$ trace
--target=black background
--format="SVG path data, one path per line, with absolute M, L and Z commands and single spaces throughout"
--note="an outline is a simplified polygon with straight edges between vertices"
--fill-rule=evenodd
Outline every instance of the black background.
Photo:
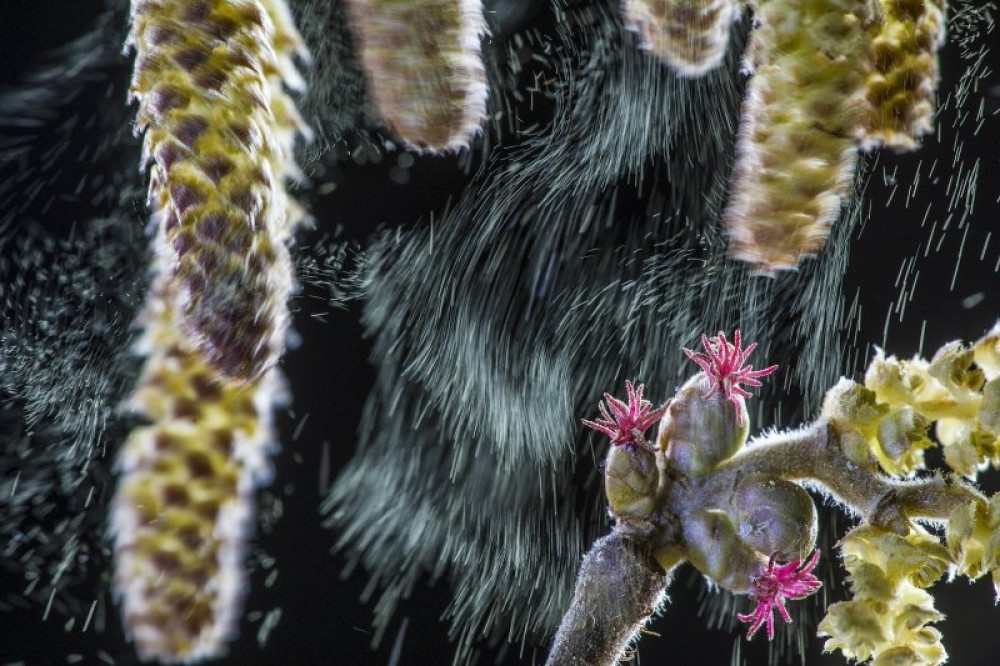
M 373 376 L 355 305 L 344 311 L 309 302 L 308 293 L 296 303 L 295 328 L 303 343 L 281 361 L 294 393 L 291 409 L 279 415 L 282 449 L 276 460 L 276 479 L 270 491 L 281 500 L 285 514 L 272 530 L 257 536 L 262 549 L 276 558 L 278 574 L 273 586 L 265 587 L 262 572 L 252 577 L 247 614 L 281 608 L 281 618 L 262 648 L 255 637 L 259 622 L 243 621 L 240 639 L 220 664 L 399 664 L 429 665 L 450 663 L 451 652 L 439 617 L 448 600 L 447 583 L 419 587 L 402 607 L 381 648 L 371 650 L 371 606 L 358 602 L 365 583 L 363 571 L 342 579 L 343 559 L 329 555 L 335 536 L 320 526 L 321 482 L 344 465 L 354 448 L 360 412 Z M 887 345 L 903 357 L 917 352 L 924 320 L 924 353 L 955 337 L 976 338 L 992 325 L 1000 312 L 1000 289 L 996 267 L 1000 260 L 1000 203 L 1000 83 L 997 54 L 993 52 L 994 74 L 979 84 L 988 119 L 978 137 L 964 147 L 966 160 L 981 159 L 978 200 L 953 289 L 951 283 L 963 234 L 947 233 L 940 250 L 920 259 L 921 277 L 901 323 L 894 314 L 885 340 L 885 314 L 899 296 L 896 279 L 902 261 L 915 253 L 926 231 L 919 228 L 925 205 L 917 201 L 906 208 L 898 191 L 891 207 L 882 208 L 893 188 L 887 175 L 896 171 L 902 190 L 919 162 L 938 158 L 950 164 L 951 142 L 946 138 L 913 155 L 881 155 L 866 195 L 872 206 L 872 219 L 854 236 L 846 292 L 849 300 L 857 293 L 862 310 L 858 340 Z M 307 251 L 311 241 L 342 224 L 342 238 L 362 240 L 378 227 L 408 224 L 432 211 L 439 211 L 461 190 L 467 175 L 450 159 L 418 158 L 407 185 L 391 182 L 385 166 L 343 165 L 334 175 L 338 185 L 332 193 L 310 195 L 318 228 L 299 237 L 299 246 Z M 0 614 L 0 661 L 27 664 L 97 663 L 100 649 L 120 664 L 136 663 L 111 606 L 103 633 L 62 630 L 66 617 L 42 621 L 42 609 L 33 607 Z M 100 10 L 100 1 L 4 0 L 0 8 L 0 83 L 11 86 L 44 51 L 83 33 Z M 729 664 L 738 635 L 707 628 L 696 615 L 702 588 L 684 571 L 671 589 L 672 604 L 651 628 L 661 635 L 643 639 L 641 661 L 648 664 Z M 937 593 L 938 607 L 950 617 L 941 625 L 953 664 L 994 664 L 1000 644 L 1000 617 L 990 586 L 983 581 L 971 587 L 960 581 Z M 740 649 L 746 664 L 766 664 L 766 649 L 760 637 Z M 953 47 L 946 49 L 944 79 L 956 79 L 963 67 Z M 841 657 L 819 657 L 821 642 L 813 641 L 806 664 L 844 663 Z M 519 657 L 514 649 L 503 663 L 542 663 L 545 650 Z M 944 178 L 939 185 L 923 186 L 922 198 L 946 197 Z M 995 230 L 981 260 L 979 254 L 991 229 Z M 329 451 L 329 466 L 322 465 L 324 447 Z M 129 68 L 123 57 L 122 76 Z

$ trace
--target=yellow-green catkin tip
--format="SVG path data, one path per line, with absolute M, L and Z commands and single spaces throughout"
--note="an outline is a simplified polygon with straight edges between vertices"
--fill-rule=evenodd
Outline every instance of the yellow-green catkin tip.
M 755 12 L 761 26 L 751 34 L 748 58 L 755 68 L 743 107 L 732 193 L 725 220 L 732 256 L 755 265 L 764 274 L 796 267 L 803 257 L 819 252 L 853 182 L 857 150 L 854 138 L 861 122 L 860 99 L 864 83 L 863 62 L 879 25 L 868 0 L 807 0 L 803 2 L 763 0 Z
M 945 0 L 880 0 L 884 23 L 868 50 L 862 123 L 857 135 L 863 149 L 873 149 L 884 145 L 897 150 L 911 150 L 918 147 L 920 138 L 933 130 L 934 98 L 939 78 L 938 49 L 944 44 L 947 6 Z
M 347 0 L 361 61 L 367 77 L 370 95 L 381 121 L 409 148 L 429 152 L 452 151 L 466 147 L 480 130 L 486 115 L 487 85 L 480 50 L 480 40 L 486 31 L 481 0 Z
M 738 15 L 737 4 L 732 0 L 623 0 L 623 9 L 626 26 L 638 32 L 641 47 L 650 51 L 670 66 L 680 75 L 686 77 L 700 77 L 720 64 L 725 54 L 729 41 L 731 26 Z
M 174 258 L 163 265 L 176 283 L 177 317 L 204 356 L 221 372 L 236 379 L 253 380 L 273 366 L 283 349 L 288 317 L 285 303 L 292 287 L 292 268 L 287 246 L 293 221 L 300 216 L 284 190 L 284 180 L 296 174 L 291 158 L 293 139 L 303 126 L 282 87 L 282 82 L 299 83 L 290 58 L 302 48 L 281 0 L 136 0 L 133 5 L 130 44 L 135 48 L 136 62 L 131 92 L 140 101 L 136 130 L 144 132 L 144 161 L 152 161 L 149 198 L 163 232 L 161 250 Z
M 133 430 L 118 459 L 119 484 L 111 512 L 115 562 L 113 582 L 121 603 L 125 629 L 141 658 L 169 663 L 188 662 L 221 655 L 239 623 L 246 584 L 243 568 L 245 541 L 252 532 L 253 494 L 258 484 L 270 477 L 267 449 L 274 443 L 269 421 L 279 379 L 273 371 L 249 383 L 231 381 L 219 374 L 184 336 L 170 304 L 170 282 L 162 279 L 147 302 L 143 345 L 149 354 L 130 406 L 153 423 Z

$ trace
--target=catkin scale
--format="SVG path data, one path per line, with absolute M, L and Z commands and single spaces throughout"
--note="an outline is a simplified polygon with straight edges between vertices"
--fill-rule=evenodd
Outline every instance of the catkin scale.
M 744 101 L 731 198 L 724 218 L 732 256 L 753 264 L 764 274 L 796 267 L 803 256 L 814 254 L 821 248 L 853 182 L 857 153 L 855 135 L 861 125 L 861 101 L 864 79 L 857 63 L 865 59 L 868 45 L 878 29 L 878 18 L 865 0 L 810 1 L 790 4 L 781 0 L 767 0 L 756 9 L 760 27 L 752 33 L 748 56 L 756 68 Z
M 673 68 L 680 76 L 698 77 L 720 65 L 727 49 L 731 27 L 737 15 L 737 4 L 731 0 L 623 0 L 623 9 L 627 26 L 637 31 L 642 45 Z
M 480 39 L 486 32 L 480 0 L 350 0 L 348 4 L 357 46 L 367 77 L 370 95 L 383 123 L 410 148 L 434 152 L 460 149 L 468 145 L 473 135 L 480 131 L 486 115 L 487 84 L 480 54 Z

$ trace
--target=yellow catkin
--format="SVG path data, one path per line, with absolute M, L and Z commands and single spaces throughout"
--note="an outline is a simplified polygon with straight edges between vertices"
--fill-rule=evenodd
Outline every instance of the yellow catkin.
M 120 479 L 112 510 L 115 557 L 114 583 L 126 630 L 141 657 L 171 664 L 222 655 L 243 611 L 245 542 L 252 530 L 253 491 L 271 475 L 267 454 L 274 441 L 269 420 L 282 383 L 274 364 L 283 349 L 292 269 L 286 245 L 300 212 L 284 190 L 284 181 L 296 173 L 291 157 L 294 141 L 304 127 L 282 85 L 300 82 L 291 58 L 303 48 L 282 0 L 134 0 L 130 41 L 137 56 L 132 92 L 140 102 L 137 127 L 145 132 L 143 163 L 151 161 L 150 202 L 156 212 L 153 282 L 140 322 L 144 329 L 139 351 L 147 357 L 129 407 L 150 423 L 133 430 L 118 459 Z
M 370 95 L 382 122 L 410 148 L 434 152 L 460 149 L 467 146 L 484 122 L 486 111 L 487 87 L 480 51 L 480 40 L 485 32 L 482 3 L 478 0 L 348 0 L 356 42 L 367 78 Z
M 989 379 L 981 363 L 989 364 L 990 335 L 969 348 L 958 342 L 948 343 L 938 350 L 930 361 L 919 358 L 901 361 L 894 357 L 886 357 L 880 352 L 871 362 L 865 376 L 865 384 L 875 395 L 878 401 L 896 410 L 911 410 L 925 420 L 935 422 L 936 439 L 942 447 L 946 464 L 957 473 L 973 479 L 986 464 L 1000 465 L 1000 378 Z
M 884 146 L 899 150 L 917 149 L 920 137 L 933 130 L 934 97 L 939 80 L 938 49 L 944 44 L 946 21 L 946 3 L 942 0 L 881 0 L 884 22 L 879 33 L 869 47 L 862 124 L 857 134 L 863 150 Z
M 983 369 L 986 379 L 991 380 L 1000 379 L 1000 321 L 998 321 L 989 332 L 974 345 L 974 355 L 976 363 Z
M 831 223 L 835 220 L 852 185 L 857 152 L 855 136 L 861 121 L 860 101 L 865 75 L 858 63 L 867 58 L 868 46 L 879 28 L 879 13 L 865 0 L 763 0 L 754 13 L 761 26 L 751 34 L 748 57 L 756 69 L 744 101 L 731 199 L 725 218 L 732 256 L 756 265 L 764 274 L 796 267 L 802 257 L 814 254 L 823 246 Z
M 286 247 L 293 217 L 282 182 L 293 173 L 291 160 L 292 138 L 302 125 L 281 87 L 282 77 L 292 76 L 291 55 L 301 45 L 278 2 L 255 0 L 135 0 L 130 41 L 137 54 L 131 93 L 140 101 L 136 129 L 145 132 L 144 159 L 152 161 L 149 197 L 164 232 L 164 249 L 175 256 L 165 267 L 176 284 L 178 318 L 204 355 L 219 371 L 240 380 L 253 380 L 273 365 L 283 349 L 288 317 L 285 303 L 292 286 L 290 258 Z
M 829 636 L 824 651 L 840 650 L 848 659 L 878 666 L 935 666 L 948 660 L 938 631 L 928 625 L 944 618 L 934 607 L 933 597 L 924 590 L 943 576 L 950 562 L 950 552 L 935 538 L 917 527 L 904 537 L 869 526 L 853 529 L 841 542 L 842 554 L 852 592 L 852 600 L 832 604 L 818 627 L 820 636 Z
M 696 77 L 703 75 L 720 64 L 727 49 L 732 24 L 737 16 L 737 3 L 732 0 L 623 0 L 623 9 L 627 25 L 638 32 L 642 47 L 649 50 L 669 65 L 681 76 Z
M 949 519 L 946 531 L 947 542 L 958 574 L 962 575 L 974 580 L 989 572 L 992 576 L 995 591 L 1000 598 L 1000 495 L 995 495 L 987 502 L 976 501 L 956 510 Z

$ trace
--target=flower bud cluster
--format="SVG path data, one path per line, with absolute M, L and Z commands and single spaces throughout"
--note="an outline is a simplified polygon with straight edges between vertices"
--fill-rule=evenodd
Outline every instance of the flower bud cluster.
M 750 475 L 741 479 L 730 492 L 714 498 L 710 506 L 694 511 L 685 522 L 683 536 L 688 558 L 695 567 L 722 587 L 737 593 L 750 593 L 753 578 L 760 575 L 770 556 L 784 562 L 803 558 L 812 551 L 816 533 L 816 510 L 808 493 L 793 482 L 764 475 Z M 711 385 L 708 374 L 700 373 L 685 383 L 670 402 L 660 425 L 657 441 L 668 469 L 689 479 L 707 476 L 738 454 L 746 443 L 749 426 L 741 396 L 722 393 L 706 395 Z
M 718 473 L 744 448 L 750 427 L 744 398 L 750 395 L 741 385 L 760 386 L 758 379 L 771 374 L 777 366 L 756 370 L 745 363 L 755 344 L 744 349 L 738 330 L 731 344 L 722 333 L 702 340 L 706 353 L 684 350 L 703 370 L 688 380 L 664 406 L 655 410 L 642 397 L 644 387 L 627 384 L 628 402 L 606 395 L 599 420 L 583 422 L 612 439 L 605 467 L 605 487 L 611 513 L 619 529 L 653 544 L 652 556 L 665 571 L 685 559 L 722 588 L 741 594 L 750 594 L 758 601 L 754 613 L 742 617 L 752 625 L 751 634 L 763 625 L 773 638 L 775 610 L 788 620 L 783 600 L 803 598 L 820 586 L 811 572 L 819 554 L 800 570 L 799 566 L 813 552 L 816 535 L 816 509 L 808 493 L 793 482 L 767 472 L 741 474 L 721 492 L 714 489 Z M 645 432 L 658 419 L 660 425 L 655 445 L 646 441 Z
M 930 666 L 943 663 L 947 658 L 938 630 L 928 625 L 945 617 L 934 608 L 933 597 L 924 590 L 943 576 L 951 560 L 948 550 L 931 535 L 915 527 L 905 537 L 873 526 L 862 526 L 851 531 L 841 542 L 841 550 L 853 595 L 851 600 L 832 604 L 819 626 L 820 635 L 830 637 L 825 644 L 826 651 L 840 650 L 848 659 L 870 662 L 875 666 L 902 664 L 913 666 Z
M 785 601 L 807 597 L 818 589 L 815 504 L 799 483 L 811 483 L 862 521 L 840 544 L 853 598 L 832 605 L 819 627 L 828 651 L 839 650 L 849 659 L 878 665 L 932 666 L 947 660 L 939 630 L 929 625 L 942 619 L 926 589 L 950 570 L 973 579 L 990 572 L 1000 597 L 1000 495 L 989 500 L 957 473 L 902 479 L 925 467 L 923 452 L 936 444 L 926 434 L 933 423 L 948 466 L 969 478 L 1000 456 L 1000 325 L 972 347 L 948 343 L 928 362 L 918 358 L 902 362 L 879 352 L 867 372 L 864 386 L 844 378 L 826 394 L 819 421 L 795 431 L 759 436 L 747 446 L 748 419 L 741 382 L 755 387 L 774 367 L 756 371 L 744 364 L 754 345 L 742 350 L 738 331 L 731 345 L 723 334 L 703 339 L 706 354 L 684 350 L 704 371 L 687 381 L 658 412 L 662 416 L 655 447 L 644 439 L 654 411 L 629 384 L 629 404 L 609 398 L 603 420 L 586 423 L 613 438 L 606 469 L 608 496 L 617 531 L 647 547 L 651 557 L 665 572 L 685 560 L 722 588 L 754 598 L 755 609 L 737 618 L 749 624 L 748 639 L 762 628 L 773 639 L 776 613 L 789 622 Z M 914 523 L 921 520 L 946 524 L 947 545 Z
M 801 561 L 813 550 L 816 534 L 816 509 L 809 495 L 795 483 L 765 474 L 749 474 L 738 481 L 733 487 L 692 512 L 684 522 L 683 537 L 687 557 L 696 568 L 724 588 L 737 593 L 755 593 L 756 584 L 773 566 L 775 559 L 782 562 Z M 670 473 L 689 479 L 705 477 L 736 456 L 746 444 L 749 428 L 745 398 L 750 395 L 740 384 L 760 386 L 758 379 L 775 372 L 776 365 L 757 371 L 745 363 L 756 344 L 750 344 L 743 350 L 740 332 L 736 331 L 731 344 L 722 333 L 701 339 L 706 353 L 684 352 L 703 369 L 682 386 L 668 404 L 660 426 L 657 442 Z M 769 635 L 773 635 L 773 625 L 769 623 Z M 767 603 L 769 614 L 774 600 Z

